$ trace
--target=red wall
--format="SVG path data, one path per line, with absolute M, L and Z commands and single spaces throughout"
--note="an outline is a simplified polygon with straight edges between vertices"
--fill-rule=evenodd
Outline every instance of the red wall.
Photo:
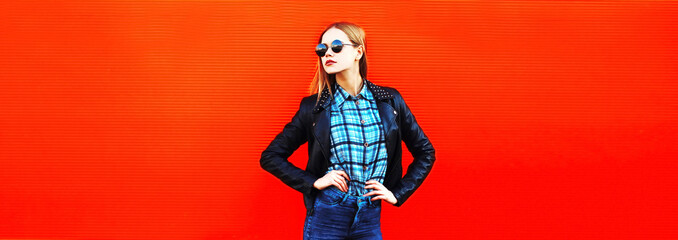
M 678 153 L 678 1 L 423 1 L 418 3 L 337 1 L 300 3 L 260 1 L 92 1 L 23 1 L 0 3 L 0 239 L 301 239 L 305 213 L 301 195 L 259 167 L 260 153 L 292 117 L 311 80 L 317 58 L 313 50 L 320 33 L 330 22 L 344 20 L 358 23 L 367 31 L 368 80 L 399 89 L 436 149 L 437 161 L 428 179 L 402 207 L 383 206 L 382 229 L 385 239 L 619 239 L 674 239 L 678 237 L 677 159 Z M 305 144 L 289 159 L 303 169 L 307 157 Z M 413 159 L 405 147 L 403 158 L 406 165 Z

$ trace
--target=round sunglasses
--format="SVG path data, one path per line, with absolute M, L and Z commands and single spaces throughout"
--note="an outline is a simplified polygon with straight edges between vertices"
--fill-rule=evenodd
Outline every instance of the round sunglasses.
M 337 39 L 337 40 L 332 41 L 331 46 L 330 46 L 333 52 L 335 53 L 339 53 L 343 48 L 343 46 L 347 45 L 354 46 L 361 46 L 358 44 L 346 44 Z M 315 50 L 316 54 L 320 57 L 324 56 L 328 49 L 328 48 L 327 44 L 323 43 L 321 43 L 316 46 Z

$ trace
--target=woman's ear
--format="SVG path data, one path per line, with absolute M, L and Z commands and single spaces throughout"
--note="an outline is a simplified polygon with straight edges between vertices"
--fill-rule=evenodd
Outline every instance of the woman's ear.
M 358 61 L 362 58 L 363 52 L 363 47 L 362 45 L 358 48 L 357 52 L 358 50 L 358 55 L 357 55 L 355 60 Z

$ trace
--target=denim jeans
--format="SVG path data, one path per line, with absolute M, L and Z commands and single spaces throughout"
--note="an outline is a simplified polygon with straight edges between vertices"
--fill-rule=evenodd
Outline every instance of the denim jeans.
M 350 195 L 339 190 L 335 186 L 330 186 L 320 191 L 315 200 L 311 214 L 306 216 L 304 227 L 304 239 L 363 239 L 367 240 L 378 239 L 382 239 L 380 220 L 381 206 L 381 200 L 371 201 L 375 195 L 364 197 Z

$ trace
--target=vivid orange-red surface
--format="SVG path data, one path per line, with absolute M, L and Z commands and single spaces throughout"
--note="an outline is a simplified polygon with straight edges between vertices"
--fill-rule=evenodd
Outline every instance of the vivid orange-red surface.
M 292 117 L 313 76 L 317 58 L 313 50 L 320 33 L 330 22 L 344 20 L 358 23 L 367 31 L 368 80 L 399 89 L 436 149 L 437 161 L 428 179 L 402 207 L 383 206 L 382 229 L 385 239 L 678 239 L 678 167 L 678 2 L 672 1 L 470 1 L 368 2 L 346 1 L 311 2 L 267 1 L 4 1 L 0 9 L 0 239 L 301 239 L 305 213 L 301 195 L 259 167 L 260 153 Z M 289 160 L 303 169 L 307 158 L 305 144 Z M 404 165 L 413 159 L 404 147 Z

